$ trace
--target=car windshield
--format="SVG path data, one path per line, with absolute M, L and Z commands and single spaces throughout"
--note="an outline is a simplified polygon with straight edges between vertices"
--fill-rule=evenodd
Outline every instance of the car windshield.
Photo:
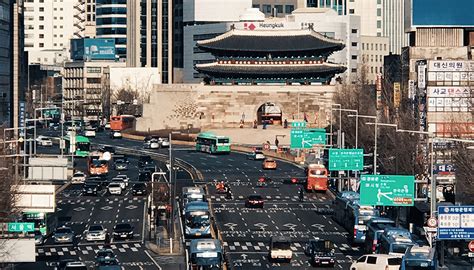
M 405 254 L 405 253 L 407 249 L 410 245 L 408 244 L 392 244 L 392 252 L 394 253 Z
M 76 142 L 77 150 L 84 151 L 89 151 L 90 149 L 90 144 L 88 143 L 84 143 L 78 142 L 77 144 Z
M 99 225 L 92 225 L 94 226 L 90 226 L 89 231 L 102 231 L 103 229 L 103 227 Z
M 209 225 L 209 216 L 207 215 L 201 215 L 197 216 L 188 216 L 187 219 L 187 225 L 191 227 L 192 228 L 196 228 Z
M 82 173 L 76 173 L 72 176 L 77 177 L 82 177 L 85 175 Z
M 114 162 L 117 164 L 125 163 L 125 161 L 121 159 L 117 160 Z
M 267 160 L 264 162 L 271 163 L 275 163 L 275 161 L 273 160 Z
M 71 229 L 67 228 L 59 228 L 61 229 L 57 229 L 56 232 L 56 233 L 61 234 L 68 234 L 72 232 Z
M 257 155 L 263 155 L 263 152 L 257 151 L 255 151 L 254 154 Z
M 290 249 L 290 242 L 282 241 L 277 241 L 272 243 L 272 248 L 275 249 Z
M 143 184 L 135 184 L 133 187 L 133 188 L 138 189 L 142 189 L 146 186 Z
M 87 267 L 85 266 L 67 266 L 63 269 L 68 270 L 87 270 Z
M 252 195 L 248 197 L 250 201 L 251 200 L 262 200 L 262 197 L 259 195 Z
M 113 188 L 117 187 L 120 187 L 120 184 L 118 183 L 112 183 L 108 186 Z
M 116 229 L 120 230 L 131 229 L 131 225 L 129 224 L 120 224 L 116 225 L 115 229 Z
M 110 250 L 101 250 L 97 253 L 97 257 L 114 257 L 114 253 Z

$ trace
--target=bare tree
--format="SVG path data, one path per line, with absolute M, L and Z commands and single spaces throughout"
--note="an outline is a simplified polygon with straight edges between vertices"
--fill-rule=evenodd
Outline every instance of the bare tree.
M 8 152 L 7 148 L 10 143 L 0 143 L 0 223 L 12 221 L 16 216 L 17 212 L 14 207 L 16 199 L 16 195 L 15 188 L 18 181 L 15 177 L 14 172 L 14 161 L 15 157 L 11 157 Z M 3 134 L 3 128 L 0 128 L 0 141 L 4 141 Z M 11 144 L 15 147 L 19 147 L 18 146 Z

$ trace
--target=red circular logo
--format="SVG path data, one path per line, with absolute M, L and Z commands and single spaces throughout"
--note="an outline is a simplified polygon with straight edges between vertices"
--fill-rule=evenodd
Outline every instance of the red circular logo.
M 474 241 L 470 241 L 468 245 L 469 250 L 472 252 L 474 252 Z
M 266 143 L 265 144 L 264 142 L 263 147 L 265 150 L 269 150 L 270 149 L 270 145 Z

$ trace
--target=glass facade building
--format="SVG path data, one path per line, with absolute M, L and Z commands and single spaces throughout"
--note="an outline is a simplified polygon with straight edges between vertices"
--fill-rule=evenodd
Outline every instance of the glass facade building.
M 125 61 L 126 57 L 127 47 L 127 0 L 96 0 L 96 38 L 115 38 L 116 53 L 119 60 Z
M 12 33 L 13 31 L 12 27 L 13 23 L 11 13 L 13 9 L 12 4 L 10 0 L 0 0 L 0 53 L 0 77 L 0 125 L 6 122 L 9 122 L 10 117 L 12 82 L 13 73 L 12 72 Z

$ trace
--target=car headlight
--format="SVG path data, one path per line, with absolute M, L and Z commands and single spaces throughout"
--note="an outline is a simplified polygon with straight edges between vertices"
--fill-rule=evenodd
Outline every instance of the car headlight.
M 118 235 L 120 233 L 114 232 L 113 233 L 114 235 Z
M 127 233 L 130 234 L 128 235 L 133 234 L 133 231 Z

